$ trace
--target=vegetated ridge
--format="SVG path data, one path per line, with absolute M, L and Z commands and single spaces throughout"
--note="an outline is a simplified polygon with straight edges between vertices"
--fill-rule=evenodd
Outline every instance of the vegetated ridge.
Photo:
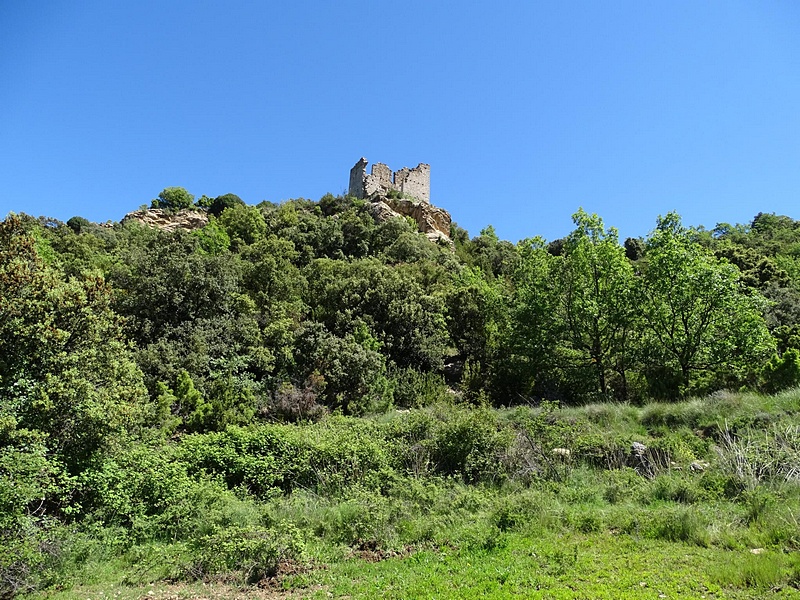
M 650 597 L 655 586 L 689 597 L 748 597 L 754 589 L 791 597 L 800 582 L 800 445 L 800 262 L 800 221 L 764 213 L 744 225 L 719 224 L 712 230 L 684 226 L 676 213 L 660 216 L 648 237 L 623 241 L 597 216 L 578 210 L 573 233 L 558 241 L 532 237 L 515 245 L 498 239 L 490 225 L 473 238 L 430 205 L 388 189 L 368 198 L 337 196 L 248 206 L 233 194 L 196 200 L 183 188 L 166 188 L 150 205 L 116 223 L 96 225 L 78 216 L 64 222 L 11 214 L 0 225 L 0 596 L 82 594 L 93 585 L 138 593 L 140 584 L 158 580 L 270 585 L 322 596 L 385 597 L 537 594 Z M 634 562 L 643 543 L 653 559 L 636 582 L 615 556 Z M 432 574 L 434 564 L 443 564 L 453 577 Z

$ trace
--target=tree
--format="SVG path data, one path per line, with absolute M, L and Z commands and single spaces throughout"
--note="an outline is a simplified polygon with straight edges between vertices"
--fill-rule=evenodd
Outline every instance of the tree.
M 774 343 L 767 330 L 762 314 L 765 305 L 762 297 L 754 291 L 747 293 L 740 281 L 736 267 L 709 254 L 692 239 L 691 232 L 683 227 L 677 213 L 670 213 L 658 220 L 657 228 L 647 239 L 647 264 L 640 282 L 638 304 L 641 308 L 648 342 L 645 354 L 651 368 L 651 388 L 658 388 L 658 380 L 665 382 L 672 378 L 674 383 L 659 391 L 663 394 L 688 394 L 697 382 L 696 374 L 702 373 L 733 382 L 741 382 L 747 372 L 760 365 L 772 352 Z
M 350 262 L 319 259 L 312 262 L 304 271 L 308 285 L 306 302 L 316 320 L 325 324 L 329 331 L 344 339 L 359 322 L 363 322 L 377 340 L 383 344 L 383 352 L 399 367 L 413 366 L 421 370 L 433 370 L 441 368 L 449 339 L 447 333 L 444 302 L 440 296 L 429 292 L 420 282 L 416 271 L 390 267 L 375 259 L 363 259 Z
M 762 372 L 762 388 L 769 393 L 775 393 L 787 388 L 796 387 L 800 384 L 800 351 L 796 348 L 790 348 L 784 352 L 782 356 L 774 355 L 767 363 Z
M 564 242 L 563 259 L 559 263 L 558 284 L 560 288 L 559 318 L 564 322 L 569 359 L 577 366 L 590 367 L 595 373 L 597 390 L 604 396 L 614 389 L 620 399 L 627 399 L 627 373 L 630 363 L 634 313 L 633 293 L 634 275 L 632 267 L 618 241 L 616 228 L 605 229 L 602 219 L 594 214 L 590 215 L 581 209 L 573 217 L 576 228 Z M 614 372 L 618 379 L 612 383 L 610 376 Z
M 246 206 L 245 202 L 238 196 L 232 193 L 228 193 L 215 198 L 209 202 L 208 211 L 211 215 L 218 217 L 222 214 L 222 212 L 228 208 L 236 206 Z
M 37 253 L 34 237 L 27 232 L 20 219 L 12 216 L 0 224 L 0 417 L 11 419 L 17 429 L 45 433 L 47 448 L 74 474 L 106 448 L 110 440 L 142 425 L 148 406 L 141 372 L 133 362 L 128 344 L 123 340 L 120 321 L 111 309 L 111 290 L 100 276 L 73 277 L 67 280 L 57 269 L 45 265 Z
M 267 226 L 260 209 L 242 204 L 234 204 L 223 211 L 219 218 L 219 222 L 225 230 L 231 240 L 232 248 L 235 250 L 254 243 L 263 238 L 267 232 Z
M 509 310 L 508 327 L 501 331 L 501 348 L 496 370 L 503 375 L 507 394 L 527 399 L 532 395 L 551 397 L 560 394 L 557 354 L 557 341 L 563 338 L 563 322 L 557 318 L 559 297 L 555 275 L 559 259 L 548 252 L 547 245 L 541 237 L 522 240 L 518 245 L 519 260 L 512 277 L 513 294 Z
M 194 207 L 194 196 L 185 189 L 181 187 L 167 187 L 159 193 L 158 197 L 151 202 L 151 208 L 165 209 L 175 211 L 183 209 L 188 209 Z
M 299 332 L 297 344 L 297 372 L 295 377 L 299 382 L 320 377 L 320 398 L 325 405 L 333 409 L 341 409 L 344 413 L 358 415 L 377 410 L 385 410 L 391 399 L 391 393 L 386 374 L 385 359 L 378 350 L 379 344 L 362 323 L 353 333 L 340 337 L 331 334 L 322 324 L 310 322 Z
M 494 388 L 496 369 L 502 362 L 499 355 L 500 343 L 500 333 L 507 325 L 508 301 L 506 285 L 499 279 L 488 280 L 481 269 L 474 267 L 462 269 L 452 277 L 452 283 L 445 288 L 443 293 L 447 307 L 447 323 L 451 339 L 465 365 L 465 371 L 461 384 L 466 394 L 479 394 L 483 391 L 491 392 Z

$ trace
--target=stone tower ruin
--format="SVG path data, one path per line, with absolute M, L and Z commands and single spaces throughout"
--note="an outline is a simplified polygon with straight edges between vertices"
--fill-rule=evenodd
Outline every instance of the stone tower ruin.
M 430 165 L 421 163 L 416 167 L 411 169 L 406 167 L 394 172 L 386 165 L 382 163 L 374 163 L 371 168 L 370 174 L 366 173 L 367 160 L 363 157 L 351 168 L 348 194 L 360 198 L 368 198 L 377 192 L 385 194 L 391 190 L 416 198 L 426 203 L 430 204 Z

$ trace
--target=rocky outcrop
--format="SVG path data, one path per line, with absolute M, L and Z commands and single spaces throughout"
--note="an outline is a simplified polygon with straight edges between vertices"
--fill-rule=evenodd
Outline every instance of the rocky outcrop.
M 192 230 L 201 228 L 207 224 L 209 220 L 208 214 L 205 211 L 186 209 L 175 212 L 167 211 L 163 209 L 149 209 L 128 213 L 121 221 L 123 224 L 130 221 L 138 222 L 148 226 L 160 229 L 166 231 L 174 231 L 179 229 L 188 230 Z
M 443 209 L 419 200 L 407 198 L 391 198 L 384 196 L 375 196 L 371 199 L 370 210 L 376 221 L 381 222 L 397 216 L 405 216 L 410 217 L 417 223 L 418 229 L 432 241 L 439 241 L 450 242 L 449 233 L 450 233 L 451 217 L 449 213 Z

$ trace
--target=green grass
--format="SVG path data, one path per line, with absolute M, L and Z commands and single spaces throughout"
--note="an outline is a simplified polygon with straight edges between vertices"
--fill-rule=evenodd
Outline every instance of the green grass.
M 785 475 L 799 468 L 794 440 L 777 434 L 797 425 L 800 395 L 797 390 L 774 397 L 725 394 L 673 404 L 587 406 L 559 410 L 552 407 L 492 411 L 440 406 L 364 421 L 338 418 L 327 423 L 268 430 L 286 434 L 282 449 L 293 470 L 317 485 L 289 486 L 286 492 L 249 493 L 248 476 L 269 482 L 272 436 L 266 429 L 234 430 L 235 451 L 206 445 L 211 438 L 196 438 L 192 447 L 215 460 L 204 463 L 219 469 L 218 482 L 237 473 L 235 490 L 199 482 L 192 513 L 170 500 L 163 503 L 185 522 L 172 537 L 129 537 L 124 530 L 96 520 L 74 535 L 52 586 L 32 598 L 281 598 L 477 598 L 800 598 L 800 482 Z M 646 443 L 653 469 L 644 475 L 629 465 L 631 441 Z M 248 573 L 268 573 L 259 561 L 281 560 L 277 573 L 257 587 L 241 587 Z M 184 490 L 165 498 L 190 498 L 182 487 L 190 481 L 175 464 L 167 472 L 154 460 L 154 481 L 175 471 L 174 485 Z M 138 517 L 143 532 L 172 517 L 147 514 Z M 572 449 L 569 458 L 552 459 L 555 447 Z M 725 430 L 740 442 L 725 444 Z M 305 463 L 295 447 L 314 460 Z M 708 466 L 690 469 L 695 460 Z
M 534 537 L 515 533 L 504 533 L 489 547 L 445 548 L 419 551 L 407 556 L 389 558 L 376 562 L 353 556 L 284 579 L 269 591 L 269 597 L 279 597 L 279 590 L 285 590 L 288 597 L 325 598 L 514 598 L 571 599 L 575 598 L 648 600 L 662 596 L 669 598 L 797 598 L 800 591 L 789 584 L 800 575 L 800 563 L 795 556 L 772 552 L 754 555 L 747 550 L 732 551 L 607 533 L 558 535 L 553 532 Z M 151 597 L 202 598 L 233 598 L 250 590 L 250 597 L 260 597 L 268 593 L 217 584 L 175 586 L 162 584 L 130 586 L 93 585 L 46 596 L 55 600 L 76 600 L 80 598 L 140 598 L 152 591 Z
M 339 563 L 307 580 L 324 586 L 311 597 L 322 598 L 331 592 L 334 597 L 373 598 L 472 598 L 480 596 L 496 598 L 653 598 L 662 593 L 668 597 L 693 598 L 711 597 L 750 598 L 755 590 L 766 591 L 784 581 L 790 568 L 782 555 L 751 555 L 747 551 L 737 552 L 606 534 L 561 536 L 552 534 L 534 539 L 511 533 L 502 539 L 499 546 L 489 550 L 422 552 L 407 558 L 389 560 L 374 564 L 358 561 Z M 728 577 L 729 569 L 720 572 L 720 564 L 758 564 L 754 569 L 769 572 L 764 577 L 733 581 Z M 772 597 L 797 597 L 798 590 L 785 586 Z

